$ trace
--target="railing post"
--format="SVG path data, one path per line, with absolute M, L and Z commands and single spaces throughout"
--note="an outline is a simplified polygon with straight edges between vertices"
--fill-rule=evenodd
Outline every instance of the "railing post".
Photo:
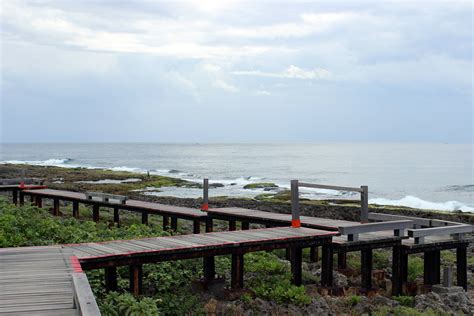
M 368 223 L 368 186 L 361 186 L 361 191 L 362 189 L 361 196 L 361 223 Z
M 300 219 L 299 200 L 298 180 L 291 180 L 291 200 L 292 220 L 292 227 L 295 228 L 299 228 L 301 225 Z
M 209 190 L 209 183 L 208 178 L 204 178 L 203 181 L 203 202 L 201 207 L 201 211 L 208 211 L 209 205 L 208 206 L 209 200 L 209 198 L 208 194 Z

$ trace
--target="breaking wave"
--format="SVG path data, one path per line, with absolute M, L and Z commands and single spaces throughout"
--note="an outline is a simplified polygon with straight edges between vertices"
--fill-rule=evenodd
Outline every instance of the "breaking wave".
M 402 206 L 414 208 L 419 209 L 438 210 L 445 211 L 455 211 L 474 212 L 474 206 L 469 206 L 463 203 L 457 201 L 437 202 L 426 201 L 414 196 L 406 196 L 403 198 L 398 200 L 394 200 L 382 198 L 369 199 L 369 203 L 372 204 L 392 206 Z

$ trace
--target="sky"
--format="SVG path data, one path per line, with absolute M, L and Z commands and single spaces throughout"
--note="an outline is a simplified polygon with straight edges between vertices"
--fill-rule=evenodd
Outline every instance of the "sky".
M 471 1 L 343 1 L 169 1 L 30 1 L 0 0 L 1 63 L 0 92 L 1 121 L 0 138 L 2 142 L 343 142 L 426 142 L 473 143 L 473 9 Z

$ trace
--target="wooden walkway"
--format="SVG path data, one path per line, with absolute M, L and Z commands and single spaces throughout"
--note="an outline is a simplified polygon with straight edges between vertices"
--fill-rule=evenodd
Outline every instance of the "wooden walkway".
M 241 208 L 235 208 L 232 207 L 228 208 L 210 208 L 207 212 L 210 218 L 231 221 L 241 221 L 244 223 L 252 223 L 273 226 L 291 226 L 292 220 L 292 215 L 290 214 L 275 213 L 271 212 L 256 210 Z M 332 219 L 317 217 L 301 216 L 300 219 L 302 227 L 334 231 L 338 231 L 339 227 L 359 225 L 363 225 L 358 222 Z
M 206 221 L 207 214 L 197 209 L 167 205 L 137 200 L 128 200 L 123 204 L 88 199 L 85 193 L 67 191 L 50 189 L 37 189 L 35 190 L 26 190 L 20 193 L 20 197 L 24 195 L 31 196 L 32 200 L 37 206 L 42 207 L 42 198 L 48 198 L 53 199 L 53 213 L 59 216 L 59 201 L 71 201 L 73 204 L 73 215 L 78 218 L 79 214 L 78 202 L 80 203 L 93 206 L 93 217 L 94 221 L 99 221 L 99 207 L 108 207 L 114 209 L 114 221 L 119 223 L 119 210 L 124 210 L 142 213 L 142 223 L 147 224 L 149 214 L 159 215 L 163 216 L 163 225 L 169 228 L 169 221 L 171 217 L 171 228 L 176 231 L 178 218 L 193 221 L 194 229 L 194 233 L 200 233 L 200 223 Z
M 50 246 L 48 247 L 28 247 L 0 249 L 0 315 L 100 315 L 98 308 L 86 278 L 70 251 L 59 246 Z

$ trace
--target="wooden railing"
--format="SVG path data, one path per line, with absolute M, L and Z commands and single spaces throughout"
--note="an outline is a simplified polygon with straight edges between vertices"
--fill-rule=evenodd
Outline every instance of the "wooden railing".
M 359 192 L 361 196 L 361 223 L 367 223 L 369 219 L 368 216 L 368 186 L 360 186 L 360 188 L 354 187 L 337 186 L 329 185 L 314 184 L 302 182 L 300 182 L 297 180 L 291 180 L 291 187 L 292 205 L 295 204 L 295 207 L 298 207 L 298 215 L 299 213 L 299 196 L 298 188 L 301 187 L 313 188 L 333 190 L 352 192 Z

